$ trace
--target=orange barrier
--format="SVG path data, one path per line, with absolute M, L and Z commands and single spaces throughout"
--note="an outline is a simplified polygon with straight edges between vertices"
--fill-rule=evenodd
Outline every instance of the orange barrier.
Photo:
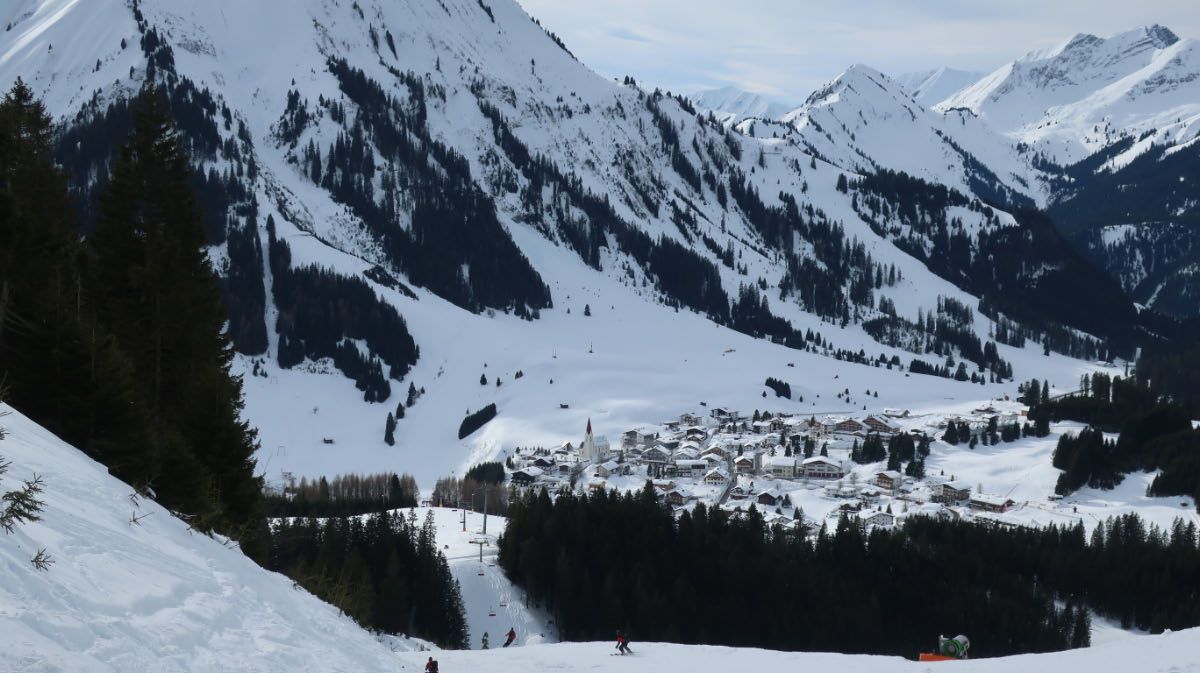
M 953 661 L 957 658 L 933 653 L 920 653 L 919 656 L 918 661 L 924 662 L 941 661 Z

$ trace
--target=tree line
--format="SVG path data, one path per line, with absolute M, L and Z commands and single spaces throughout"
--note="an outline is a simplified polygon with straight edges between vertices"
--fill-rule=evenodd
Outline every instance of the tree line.
M 1087 539 L 1082 527 L 1002 530 L 976 524 L 911 517 L 899 530 L 870 529 L 844 518 L 832 530 L 823 525 L 808 537 L 768 527 L 755 507 L 738 515 L 700 505 L 674 519 L 649 487 L 637 494 L 598 493 L 592 496 L 532 494 L 510 504 L 508 525 L 500 543 L 500 563 L 510 578 L 553 615 L 565 640 L 605 639 L 617 628 L 643 640 L 911 656 L 930 647 L 940 633 L 968 633 L 975 654 L 990 656 L 1081 647 L 1090 643 L 1090 609 L 1133 626 L 1157 631 L 1200 625 L 1196 597 L 1200 568 L 1195 526 L 1179 524 L 1169 533 L 1146 527 L 1134 515 L 1110 522 Z
M 368 475 L 350 474 L 337 476 L 331 479 L 323 477 L 313 480 L 302 477 L 298 483 L 289 484 L 277 492 L 269 491 L 263 496 L 267 516 L 271 518 L 292 517 L 344 517 L 414 507 L 418 504 L 419 490 L 414 478 L 409 474 L 379 473 Z
M 416 634 L 446 648 L 467 648 L 469 637 L 460 590 L 437 543 L 431 511 L 420 525 L 412 508 L 404 515 L 400 510 L 360 517 L 333 517 L 325 519 L 281 519 L 274 522 L 266 568 L 286 574 L 300 586 L 334 605 L 365 627 L 391 634 Z

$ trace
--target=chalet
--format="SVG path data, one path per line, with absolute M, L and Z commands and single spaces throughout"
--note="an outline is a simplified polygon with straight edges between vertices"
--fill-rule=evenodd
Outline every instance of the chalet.
M 719 457 L 723 460 L 729 458 L 730 454 L 729 450 L 725 447 L 714 445 L 704 451 L 703 455 L 715 455 Z
M 712 466 L 722 465 L 727 461 L 718 454 L 705 452 L 700 458 L 700 460 L 704 460 Z
M 644 446 L 650 446 L 659 438 L 659 433 L 652 431 L 644 431 L 638 430 L 636 440 L 638 444 Z
M 865 510 L 858 513 L 859 520 L 865 525 L 883 527 L 890 527 L 894 525 L 895 521 L 895 517 L 892 513 L 874 510 Z
M 545 473 L 539 468 L 535 467 L 526 467 L 511 474 L 510 479 L 511 483 L 517 486 L 526 487 L 532 484 Z
M 756 421 L 751 424 L 751 430 L 757 434 L 765 434 L 771 432 L 771 423 L 768 421 Z
M 702 443 L 707 439 L 709 435 L 707 430 L 701 427 L 689 427 L 685 433 L 685 440 Z
M 670 480 L 654 479 L 651 483 L 655 489 L 665 492 L 675 489 L 675 483 Z
M 1007 511 L 1016 503 L 1012 500 L 1001 496 L 981 493 L 977 493 L 970 496 L 968 504 L 970 509 L 997 513 L 1002 513 Z
M 748 495 L 747 489 L 739 485 L 736 485 L 730 489 L 729 496 L 731 499 L 740 500 L 745 499 Z
M 734 423 L 738 422 L 739 418 L 738 412 L 722 407 L 717 407 L 710 411 L 710 416 L 717 421 L 723 423 Z
M 791 479 L 795 476 L 796 462 L 795 458 L 788 456 L 778 455 L 767 459 L 764 469 L 766 472 L 774 477 Z
M 853 419 L 845 419 L 836 422 L 833 428 L 833 432 L 844 434 L 852 434 L 865 432 L 868 428 L 862 423 Z
M 812 479 L 841 479 L 844 475 L 842 468 L 837 462 L 827 457 L 821 456 L 816 456 L 802 460 L 801 465 L 801 477 Z
M 673 489 L 666 493 L 666 501 L 673 506 L 683 506 L 687 501 L 687 496 L 682 492 L 677 489 Z
M 881 434 L 894 434 L 899 430 L 887 422 L 875 416 L 868 416 L 862 423 L 872 431 Z
M 669 453 L 661 448 L 656 446 L 648 449 L 641 454 L 642 461 L 648 465 L 657 466 L 665 465 L 669 461 L 670 457 Z
M 623 466 L 614 461 L 608 461 L 606 462 L 595 466 L 593 473 L 595 477 L 608 477 L 614 474 L 620 474 Z
M 696 426 L 700 425 L 702 419 L 697 415 L 689 413 L 684 413 L 679 418 L 681 425 L 686 426 Z
M 758 468 L 758 454 L 754 453 L 746 453 L 735 458 L 733 462 L 735 470 L 739 474 L 752 474 L 756 472 Z
M 709 465 L 706 461 L 693 459 L 677 459 L 674 463 L 675 471 L 676 475 L 683 476 L 700 477 L 709 469 Z
M 729 482 L 729 476 L 723 468 L 718 467 L 711 470 L 704 476 L 704 483 L 709 485 L 722 486 Z
M 960 488 L 949 482 L 934 484 L 931 489 L 931 500 L 934 503 L 949 504 L 957 504 L 970 499 L 971 493 L 969 487 Z
M 872 481 L 872 483 L 884 490 L 893 491 L 897 490 L 902 485 L 903 477 L 900 472 L 890 470 L 876 473 Z
M 774 507 L 778 505 L 782 502 L 782 496 L 774 489 L 769 489 L 757 495 L 756 502 L 760 505 Z
M 625 448 L 631 448 L 637 445 L 639 432 L 638 430 L 629 430 L 622 433 L 621 445 Z
M 679 448 L 681 443 L 679 439 L 674 437 L 661 437 L 656 441 L 656 446 L 669 452 Z
M 677 460 L 694 460 L 699 459 L 699 449 L 691 446 L 683 446 L 673 452 L 672 457 Z
M 531 465 L 543 469 L 549 468 L 554 466 L 556 462 L 552 459 L 544 456 L 539 456 L 533 460 Z

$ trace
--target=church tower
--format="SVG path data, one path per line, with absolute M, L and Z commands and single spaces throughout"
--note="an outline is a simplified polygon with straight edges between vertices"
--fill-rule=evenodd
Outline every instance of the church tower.
M 591 421 L 589 417 L 587 424 L 585 436 L 581 449 L 582 458 L 586 462 L 596 462 L 599 458 L 594 441 Z

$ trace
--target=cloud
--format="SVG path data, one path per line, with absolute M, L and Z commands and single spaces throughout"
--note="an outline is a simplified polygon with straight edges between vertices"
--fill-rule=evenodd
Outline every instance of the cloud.
M 963 69 L 988 71 L 1031 50 L 1052 46 L 1081 31 L 1106 36 L 1144 24 L 1161 23 L 1183 37 L 1200 36 L 1200 4 L 1193 0 L 1061 0 L 1051 3 L 1039 0 L 745 0 L 737 4 L 724 0 L 518 0 L 526 10 L 563 38 L 580 59 L 605 76 L 634 75 L 639 81 L 679 91 L 730 84 L 797 101 L 853 63 L 863 63 L 892 74 L 949 66 Z
M 621 27 L 614 27 L 607 30 L 606 34 L 612 37 L 622 40 L 648 44 L 654 41 L 630 29 Z

